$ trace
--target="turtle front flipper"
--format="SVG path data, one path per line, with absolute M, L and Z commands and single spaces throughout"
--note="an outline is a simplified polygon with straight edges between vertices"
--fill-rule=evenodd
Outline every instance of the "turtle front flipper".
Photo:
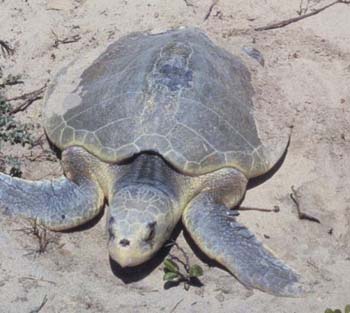
M 209 195 L 201 194 L 194 199 L 185 210 L 183 217 L 183 222 L 190 235 L 196 243 L 208 256 L 221 264 L 226 268 L 239 280 L 248 288 L 256 288 L 274 295 L 294 297 L 302 296 L 305 292 L 304 286 L 299 280 L 300 278 L 298 274 L 278 259 L 259 242 L 253 234 L 244 226 L 237 222 L 233 213 L 224 206 L 215 202 Z
M 16 178 L 0 173 L 0 212 L 12 216 L 19 216 L 35 220 L 46 227 L 53 230 L 64 230 L 78 226 L 90 220 L 98 214 L 104 202 L 104 195 L 96 180 L 91 175 L 88 171 L 88 158 L 76 148 L 72 148 L 63 154 L 62 164 L 68 177 L 64 177 L 54 180 L 33 181 Z
M 79 185 L 63 177 L 53 181 L 28 181 L 16 178 L 6 175 L 0 173 L 0 211 L 7 215 L 14 216 L 20 216 L 34 220 L 52 230 L 62 230 L 71 228 L 82 224 L 96 216 L 103 203 L 103 198 L 92 184 L 87 181 Z

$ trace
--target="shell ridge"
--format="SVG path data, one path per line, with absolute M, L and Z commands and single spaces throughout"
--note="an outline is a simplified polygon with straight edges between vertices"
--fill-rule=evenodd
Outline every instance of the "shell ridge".
M 184 99 L 196 102 L 196 103 L 200 104 L 206 108 L 214 114 L 220 119 L 224 121 L 228 126 L 248 144 L 250 148 L 255 149 L 253 145 L 249 142 L 249 140 L 244 137 L 240 132 L 229 123 L 224 116 L 223 116 L 218 112 L 208 106 L 202 102 L 197 100 L 188 98 L 186 97 L 181 97 Z M 215 150 L 217 150 L 216 148 Z

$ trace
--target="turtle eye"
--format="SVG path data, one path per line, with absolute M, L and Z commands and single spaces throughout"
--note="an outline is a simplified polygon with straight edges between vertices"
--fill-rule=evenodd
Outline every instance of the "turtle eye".
M 148 231 L 147 236 L 146 235 L 145 241 L 150 241 L 154 239 L 155 233 L 156 224 L 157 224 L 156 222 L 152 222 L 147 224 Z

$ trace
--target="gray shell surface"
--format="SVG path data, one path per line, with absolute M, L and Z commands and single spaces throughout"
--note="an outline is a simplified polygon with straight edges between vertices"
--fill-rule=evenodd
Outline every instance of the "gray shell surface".
M 135 33 L 122 38 L 112 44 L 96 58 L 86 59 L 80 57 L 58 73 L 47 93 L 44 108 L 45 127 L 50 140 L 62 150 L 70 146 L 81 146 L 102 160 L 108 162 L 119 162 L 143 151 L 153 151 L 161 155 L 181 172 L 191 175 L 200 175 L 225 167 L 234 167 L 239 169 L 249 177 L 264 173 L 268 167 L 263 147 L 258 135 L 254 120 L 252 99 L 253 93 L 249 72 L 240 59 L 227 52 L 210 41 L 207 36 L 197 29 L 189 28 L 152 35 L 143 33 Z

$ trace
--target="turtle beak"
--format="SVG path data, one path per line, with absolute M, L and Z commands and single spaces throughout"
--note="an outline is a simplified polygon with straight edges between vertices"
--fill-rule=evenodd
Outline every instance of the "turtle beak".
M 143 261 L 145 260 L 139 260 L 141 259 L 131 257 L 127 255 L 125 255 L 118 253 L 113 253 L 110 249 L 110 257 L 116 262 L 123 268 L 128 267 L 132 267 L 137 266 L 145 262 Z
M 145 256 L 140 254 L 137 249 L 133 249 L 133 248 L 129 240 L 125 239 L 124 239 L 117 241 L 111 238 L 108 245 L 110 257 L 122 267 L 133 267 L 141 264 L 145 262 L 146 261 Z

